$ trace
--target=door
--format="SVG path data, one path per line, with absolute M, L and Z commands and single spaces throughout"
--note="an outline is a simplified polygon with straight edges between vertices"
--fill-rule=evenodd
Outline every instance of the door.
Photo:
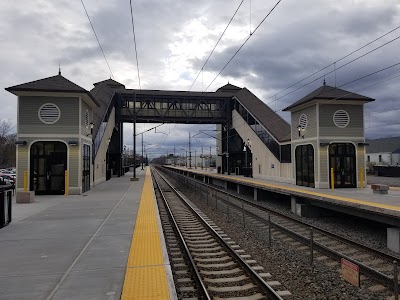
M 301 145 L 296 147 L 295 155 L 296 165 L 296 185 L 303 186 L 311 187 L 315 187 L 314 164 L 314 150 L 313 145 L 310 144 L 306 145 Z
M 48 142 L 37 142 L 32 145 L 30 152 L 30 190 L 35 192 L 35 194 L 64 194 L 65 190 L 65 171 L 67 168 L 67 148 L 65 144 L 61 142 L 54 142 L 50 141 Z
M 86 192 L 86 191 L 90 190 L 90 146 L 85 144 L 83 146 L 82 153 L 83 157 L 82 158 L 82 193 Z
M 330 145 L 329 150 L 329 158 L 330 182 L 330 186 L 332 183 L 331 170 L 333 167 L 334 185 L 335 188 L 356 188 L 356 163 L 355 148 L 353 144 L 347 143 L 336 143 Z

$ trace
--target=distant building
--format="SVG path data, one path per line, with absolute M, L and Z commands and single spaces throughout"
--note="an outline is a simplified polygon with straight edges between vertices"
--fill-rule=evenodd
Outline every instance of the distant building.
M 384 138 L 372 140 L 365 141 L 370 145 L 366 147 L 366 164 L 370 163 L 378 165 L 400 165 L 400 137 L 392 137 L 388 138 Z

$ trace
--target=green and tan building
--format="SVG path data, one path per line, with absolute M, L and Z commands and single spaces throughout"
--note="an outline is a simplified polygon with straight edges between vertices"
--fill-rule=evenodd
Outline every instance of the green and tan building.
M 128 89 L 121 84 L 111 79 L 95 83 L 92 90 L 88 91 L 65 78 L 60 73 L 55 76 L 7 88 L 6 90 L 18 96 L 17 153 L 17 192 L 29 191 L 39 194 L 81 194 L 112 176 L 123 175 L 123 123 L 164 123 L 217 124 L 217 168 L 219 172 L 238 174 L 315 188 L 331 188 L 358 187 L 365 184 L 365 158 L 364 105 L 373 99 L 337 88 L 324 85 L 285 109 L 291 112 L 291 124 L 288 123 L 247 89 L 228 84 L 211 93 Z

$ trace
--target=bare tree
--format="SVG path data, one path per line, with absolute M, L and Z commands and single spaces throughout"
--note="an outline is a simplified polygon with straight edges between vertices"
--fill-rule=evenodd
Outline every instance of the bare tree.
M 0 167 L 4 168 L 5 167 L 14 167 L 16 164 L 16 146 L 15 148 L 16 135 L 13 131 L 14 127 L 13 123 L 9 120 L 3 120 L 0 124 Z

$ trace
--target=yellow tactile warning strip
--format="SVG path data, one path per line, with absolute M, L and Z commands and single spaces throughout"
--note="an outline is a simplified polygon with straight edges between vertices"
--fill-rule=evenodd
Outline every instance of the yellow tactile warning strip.
M 155 203 L 149 167 L 147 169 L 142 193 L 129 255 L 121 299 L 126 300 L 135 299 L 139 300 L 156 299 L 170 299 L 167 281 L 166 271 L 163 258 Z
M 268 187 L 281 189 L 284 190 L 311 195 L 332 199 L 347 202 L 374 207 L 375 207 L 397 211 L 400 211 L 400 207 L 391 205 L 382 204 L 374 202 L 370 202 L 356 199 L 345 197 L 333 195 L 316 192 L 311 191 L 307 191 L 300 189 L 283 186 L 266 183 L 253 180 L 232 178 L 232 177 L 219 174 L 211 174 L 208 172 L 200 171 L 196 171 L 190 170 L 190 172 L 204 174 L 209 176 L 219 178 L 217 177 L 228 179 L 239 182 L 241 181 Z M 181 170 L 185 169 L 175 168 Z

